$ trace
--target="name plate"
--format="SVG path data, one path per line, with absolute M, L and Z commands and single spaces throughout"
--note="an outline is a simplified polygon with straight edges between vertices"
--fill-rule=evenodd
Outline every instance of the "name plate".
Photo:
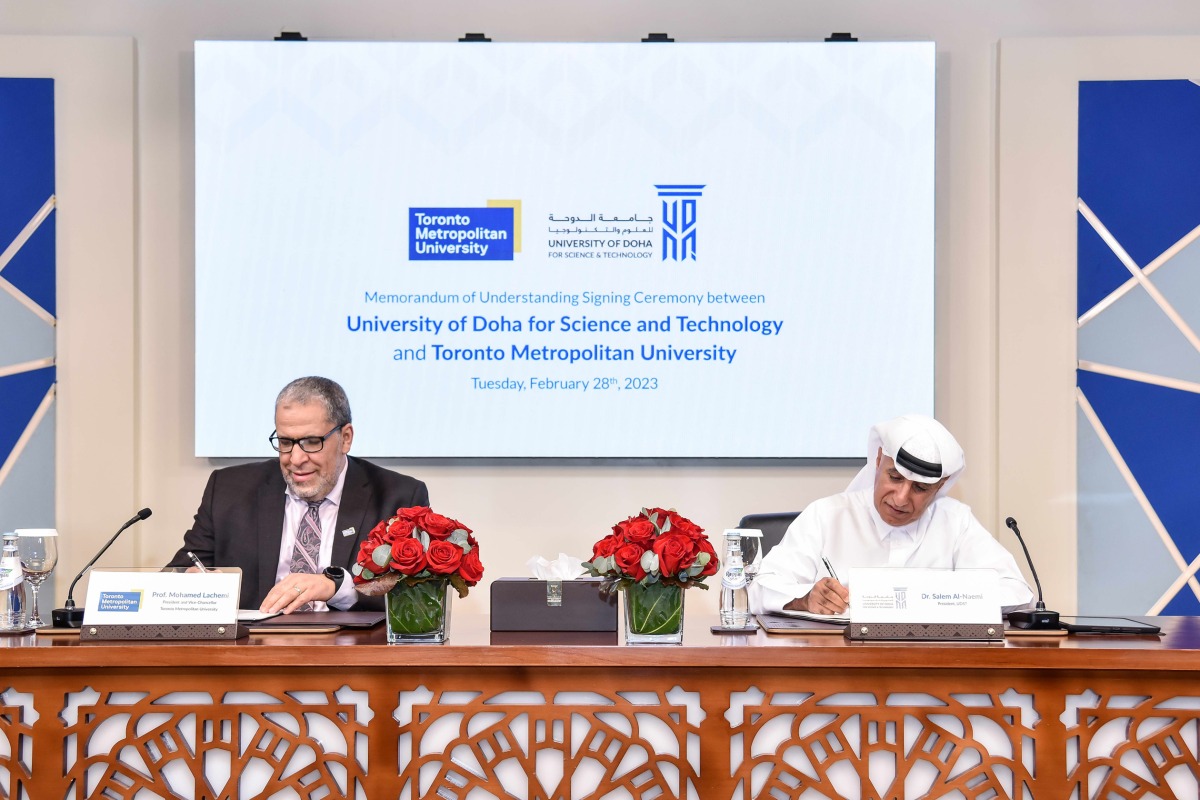
M 970 569 L 950 570 L 895 568 L 854 568 L 849 570 L 850 618 L 847 635 L 853 639 L 995 641 L 1004 639 L 997 573 L 989 569 Z
M 202 573 L 168 572 L 149 570 L 95 570 L 90 575 L 81 636 L 86 639 L 236 638 L 241 577 L 240 570 Z

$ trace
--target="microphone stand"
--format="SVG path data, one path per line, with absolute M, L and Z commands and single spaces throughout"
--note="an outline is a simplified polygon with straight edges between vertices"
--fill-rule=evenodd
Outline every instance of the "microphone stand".
M 1042 588 L 1027 547 L 1017 525 L 1016 520 L 1012 517 L 1008 517 L 1005 524 L 1013 531 L 1021 545 L 1037 587 L 1038 595 L 1038 600 L 1033 610 L 1024 610 L 1010 611 L 1007 616 L 1009 624 L 1014 628 L 1025 629 L 1056 630 L 1060 628 L 1059 612 L 1047 610 L 1043 598 Z
M 76 607 L 73 597 L 74 588 L 86 572 L 115 541 L 121 533 L 132 525 L 151 516 L 152 512 L 150 508 L 142 508 L 136 515 L 121 526 L 118 530 L 77 575 L 70 586 L 64 607 L 52 610 L 53 628 L 81 628 L 85 609 Z

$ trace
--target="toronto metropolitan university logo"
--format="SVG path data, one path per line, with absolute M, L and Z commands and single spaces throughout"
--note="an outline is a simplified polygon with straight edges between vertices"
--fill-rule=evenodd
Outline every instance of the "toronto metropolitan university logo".
M 662 261 L 670 258 L 675 261 L 696 260 L 697 246 L 697 203 L 706 185 L 655 185 L 662 202 L 662 220 L 663 226 L 662 249 Z

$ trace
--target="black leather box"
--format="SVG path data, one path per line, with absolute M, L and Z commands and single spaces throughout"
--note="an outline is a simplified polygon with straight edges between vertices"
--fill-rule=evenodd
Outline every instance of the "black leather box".
M 615 593 L 604 595 L 600 593 L 601 579 L 594 578 L 560 581 L 519 578 L 500 578 L 491 583 L 491 639 L 494 644 L 508 643 L 615 644 L 617 628 L 617 601 Z

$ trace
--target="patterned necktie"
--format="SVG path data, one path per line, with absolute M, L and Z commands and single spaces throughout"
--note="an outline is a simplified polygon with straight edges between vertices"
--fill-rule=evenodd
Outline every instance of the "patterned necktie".
M 308 508 L 298 526 L 290 567 L 291 573 L 302 573 L 315 574 L 321 571 L 318 565 L 321 547 L 319 508 L 322 502 L 308 502 Z M 306 603 L 299 611 L 313 611 L 312 603 Z

